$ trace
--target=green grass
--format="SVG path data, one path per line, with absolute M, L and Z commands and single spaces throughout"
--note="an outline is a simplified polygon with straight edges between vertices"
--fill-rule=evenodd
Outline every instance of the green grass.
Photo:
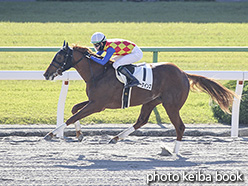
M 0 81 L 1 103 L 0 111 L 1 115 L 0 119 L 0 123 L 11 124 L 15 123 L 22 124 L 45 123 L 56 123 L 56 118 L 57 104 L 61 86 L 61 82 L 57 81 L 53 82 L 47 81 Z M 186 103 L 181 112 L 185 123 L 212 123 L 217 122 L 212 117 L 212 113 L 208 105 L 209 97 L 205 94 L 198 94 L 191 93 Z M 90 116 L 80 121 L 83 123 L 131 123 L 135 122 L 139 114 L 141 106 L 133 107 L 123 110 L 120 109 L 116 110 L 112 110 L 108 109 L 102 112 Z M 85 92 L 85 83 L 82 81 L 70 81 L 69 89 L 65 109 L 65 118 L 71 117 L 70 111 L 73 105 L 87 99 Z M 162 123 L 170 123 L 170 122 L 162 106 L 157 106 Z M 153 112 L 149 120 L 152 124 L 157 122 L 155 114 Z
M 61 46 L 63 41 L 66 40 L 70 43 L 77 43 L 81 45 L 88 46 L 90 45 L 90 36 L 96 31 L 100 31 L 106 34 L 107 38 L 126 38 L 135 42 L 140 46 L 247 46 L 248 36 L 247 32 L 248 28 L 248 24 L 242 23 L 201 23 L 203 24 L 195 23 L 149 23 L 145 22 L 139 23 L 133 22 L 129 23 L 125 22 L 109 23 L 91 23 L 87 22 L 77 23 L 39 23 L 35 22 L 27 23 L 0 22 L 1 31 L 0 32 L 0 46 Z
M 99 31 L 104 32 L 108 38 L 124 38 L 133 41 L 140 46 L 247 46 L 248 40 L 248 3 L 187 2 L 158 2 L 154 3 L 110 2 L 25 2 L 19 3 L 1 2 L 0 11 L 0 46 L 61 46 L 64 39 L 72 43 L 89 46 L 92 33 Z M 61 86 L 61 81 L 0 81 L 0 123 L 19 123 L 23 124 L 38 123 L 56 123 L 56 117 L 57 103 Z M 217 53 L 213 52 L 199 53 L 184 52 L 186 53 L 170 52 L 172 53 L 159 53 L 159 61 L 166 61 L 174 63 L 184 70 L 248 70 L 247 62 L 248 54 L 244 52 L 232 53 Z M 55 53 L 6 52 L 0 54 L 0 70 L 45 70 L 51 61 Z M 181 112 L 182 117 L 185 123 L 217 123 L 209 106 L 209 96 L 205 94 L 191 93 Z M 139 114 L 140 106 L 121 110 L 106 110 L 83 119 L 81 123 L 134 123 Z M 65 119 L 71 116 L 70 111 L 73 105 L 87 99 L 85 92 L 85 83 L 81 81 L 71 81 L 65 108 Z M 157 106 L 163 124 L 170 122 L 162 106 Z M 152 62 L 152 53 L 144 53 L 143 61 Z M 152 113 L 149 122 L 156 123 L 156 115 Z
M 211 23 L 227 22 L 238 23 L 247 22 L 247 15 L 248 9 L 247 2 L 237 3 L 200 2 L 142 2 L 140 3 L 130 2 L 58 2 L 29 2 L 25 3 L 23 2 L 17 3 L 1 2 L 0 11 L 0 21 L 19 22 L 41 22 L 45 23 L 50 22 L 105 22 L 103 23 L 111 22 L 168 22 L 189 22 L 206 23 L 213 22 Z

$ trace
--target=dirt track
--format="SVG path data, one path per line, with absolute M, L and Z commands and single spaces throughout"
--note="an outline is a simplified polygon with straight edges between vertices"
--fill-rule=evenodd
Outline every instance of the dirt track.
M 186 136 L 180 150 L 181 154 L 178 156 L 163 156 L 159 155 L 162 146 L 173 148 L 173 137 L 142 137 L 132 136 L 114 145 L 107 143 L 111 136 L 86 136 L 84 140 L 80 143 L 70 137 L 66 141 L 57 139 L 49 142 L 42 139 L 42 137 L 27 137 L 9 136 L 0 138 L 0 185 L 147 185 L 148 181 L 154 182 L 150 185 L 217 185 L 248 185 L 248 137 L 242 137 L 234 139 L 230 137 L 204 136 L 196 137 Z M 224 179 L 230 179 L 235 180 L 232 182 L 218 182 L 222 175 Z M 198 179 L 205 177 L 205 182 Z M 207 183 L 206 178 L 210 179 Z M 154 183 L 155 176 L 157 180 Z M 190 178 L 191 174 L 193 179 Z

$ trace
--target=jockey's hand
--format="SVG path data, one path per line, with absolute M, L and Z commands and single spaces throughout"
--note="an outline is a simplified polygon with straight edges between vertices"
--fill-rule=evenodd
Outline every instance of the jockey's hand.
M 90 59 L 91 55 L 89 52 L 86 52 L 85 55 L 86 58 Z

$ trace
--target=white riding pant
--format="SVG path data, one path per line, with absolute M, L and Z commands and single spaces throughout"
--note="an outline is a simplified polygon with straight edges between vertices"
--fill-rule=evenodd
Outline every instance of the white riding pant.
M 119 55 L 115 55 L 117 56 L 112 57 L 112 60 L 114 60 L 113 66 L 116 70 L 119 66 L 127 65 L 131 64 L 140 60 L 143 56 L 142 50 L 137 46 L 135 46 L 130 54 L 124 55 L 125 56 Z

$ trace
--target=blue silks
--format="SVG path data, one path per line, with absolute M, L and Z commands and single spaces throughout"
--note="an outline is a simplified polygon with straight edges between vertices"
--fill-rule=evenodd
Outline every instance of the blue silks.
M 106 54 L 103 59 L 98 58 L 94 56 L 89 57 L 96 62 L 102 65 L 105 65 L 110 59 L 114 53 L 115 51 L 116 50 L 111 47 L 109 47 L 106 52 Z M 105 51 L 98 51 L 97 54 L 100 55 Z

